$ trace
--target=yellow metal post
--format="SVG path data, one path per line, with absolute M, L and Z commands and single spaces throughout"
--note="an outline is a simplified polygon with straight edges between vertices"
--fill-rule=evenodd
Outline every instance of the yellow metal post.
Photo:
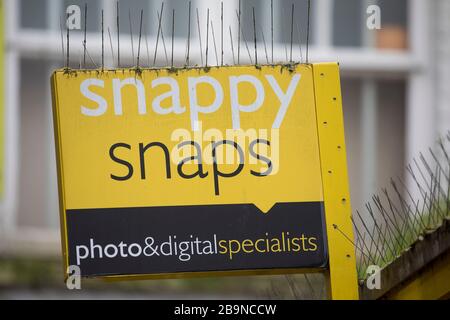
M 351 211 L 347 169 L 341 92 L 340 88 L 339 67 L 337 63 L 321 63 L 312 65 L 313 71 L 319 141 L 320 156 L 325 208 L 325 217 L 328 242 L 329 262 L 329 272 L 328 276 L 329 286 L 329 294 L 332 299 L 358 299 L 358 285 L 356 268 L 355 249 L 353 243 L 353 232 L 351 220 Z

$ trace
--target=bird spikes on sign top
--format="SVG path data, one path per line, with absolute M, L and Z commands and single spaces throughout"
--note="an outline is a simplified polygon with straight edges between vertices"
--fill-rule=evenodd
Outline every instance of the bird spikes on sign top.
M 239 0 L 238 8 L 227 8 L 227 3 L 221 2 L 220 8 L 212 11 L 208 8 L 200 10 L 196 7 L 197 23 L 197 40 L 200 51 L 192 50 L 193 41 L 192 28 L 191 1 L 186 2 L 187 13 L 183 10 L 182 14 L 188 16 L 188 26 L 176 23 L 175 17 L 177 16 L 175 9 L 169 10 L 164 10 L 164 2 L 161 3 L 161 7 L 156 10 L 156 20 L 147 12 L 143 9 L 140 10 L 138 47 L 137 45 L 137 56 L 135 56 L 135 46 L 133 34 L 134 12 L 130 9 L 128 13 L 131 54 L 128 58 L 128 66 L 137 70 L 144 68 L 166 67 L 173 68 L 179 60 L 177 67 L 211 67 L 209 48 L 210 35 L 214 46 L 215 66 L 225 66 L 225 59 L 236 65 L 241 64 L 241 39 L 243 39 L 250 63 L 257 66 L 259 62 L 258 58 L 259 50 L 264 49 L 266 63 L 274 64 L 274 38 L 274 5 L 273 0 L 270 1 L 270 60 L 268 52 L 264 30 L 258 20 L 264 17 L 258 17 L 254 7 L 243 10 L 243 3 Z M 93 68 L 102 70 L 107 69 L 121 68 L 125 66 L 126 57 L 120 41 L 121 22 L 119 13 L 119 1 L 116 1 L 115 8 L 116 17 L 112 19 L 103 15 L 104 10 L 100 10 L 101 14 L 98 24 L 101 31 L 101 54 L 95 55 L 89 52 L 89 45 L 87 37 L 87 24 L 88 4 L 84 4 L 84 21 L 82 33 L 81 50 L 78 68 L 88 69 L 87 57 Z M 290 34 L 290 48 L 289 61 L 278 61 L 279 64 L 292 65 L 302 63 L 309 63 L 309 59 L 310 5 L 310 0 L 306 0 L 307 8 L 306 34 L 302 35 L 294 14 L 302 10 L 294 10 L 294 4 L 291 5 Z M 77 30 L 72 31 L 67 22 L 65 27 L 66 35 L 64 40 L 62 18 L 60 22 L 61 40 L 61 50 L 66 71 L 69 71 L 72 62 L 70 51 L 75 46 L 71 44 L 71 36 L 77 38 Z M 176 32 L 181 29 L 187 31 L 185 55 L 182 59 L 174 55 L 183 50 L 177 50 Z M 230 46 L 224 47 L 224 18 L 236 22 L 237 28 L 229 25 Z M 296 57 L 292 51 L 295 29 L 297 34 L 300 55 Z M 170 32 L 171 44 L 171 56 L 168 55 L 163 31 Z M 142 63 L 141 54 L 141 46 L 142 36 L 147 48 L 147 63 Z M 157 27 L 153 30 L 142 30 L 147 21 L 157 21 Z M 254 46 L 254 53 L 250 51 L 246 36 L 247 32 L 252 35 Z M 159 61 L 158 48 L 161 40 L 164 50 L 163 64 Z M 110 50 L 105 50 L 104 35 L 105 30 L 108 31 Z M 242 21 L 251 21 L 251 30 L 244 30 Z M 302 56 L 302 40 L 304 40 L 306 48 L 306 61 Z M 150 64 L 149 46 L 154 48 L 153 60 Z M 202 14 L 207 16 L 206 25 L 199 21 Z M 116 55 L 114 54 L 113 41 L 117 42 Z M 216 35 L 215 30 L 220 29 L 220 40 Z M 220 28 L 215 28 L 214 23 L 220 23 Z M 155 36 L 149 38 L 148 33 L 152 32 Z M 114 26 L 107 25 L 109 21 L 113 21 Z M 258 44 L 262 39 L 263 45 L 258 48 Z M 63 18 L 68 22 L 69 14 Z M 193 56 L 191 52 L 196 52 L 198 56 Z M 237 37 L 233 37 L 233 32 L 237 33 Z M 237 59 L 234 53 L 237 47 Z M 105 67 L 105 62 L 112 64 Z M 205 47 L 201 44 L 206 40 Z M 216 44 L 220 42 L 220 49 Z M 166 29 L 166 25 L 172 27 Z M 105 60 L 105 56 L 111 57 Z M 171 17 L 167 16 L 169 11 Z M 195 60 L 198 64 L 193 64 Z

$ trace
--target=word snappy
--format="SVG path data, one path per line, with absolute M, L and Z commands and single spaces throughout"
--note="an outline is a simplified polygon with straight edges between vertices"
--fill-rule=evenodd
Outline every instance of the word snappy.
M 223 106 L 225 93 L 229 94 L 232 119 L 231 127 L 238 130 L 241 126 L 240 121 L 240 114 L 255 112 L 263 106 L 266 94 L 262 79 L 267 82 L 279 101 L 278 111 L 271 127 L 278 130 L 282 123 L 301 78 L 300 74 L 294 74 L 291 78 L 288 88 L 283 90 L 273 75 L 266 75 L 260 78 L 245 74 L 237 76 L 229 76 L 224 85 L 212 76 L 187 77 L 188 108 L 181 103 L 180 94 L 180 85 L 174 77 L 159 77 L 151 81 L 151 90 L 161 86 L 167 86 L 169 90 L 159 95 L 153 97 L 140 79 L 136 78 L 112 78 L 108 85 L 105 80 L 96 78 L 89 78 L 80 83 L 80 90 L 83 96 L 95 104 L 95 108 L 81 105 L 81 113 L 86 116 L 97 117 L 104 115 L 108 110 L 110 106 L 105 98 L 100 92 L 105 93 L 105 87 L 112 88 L 113 100 L 113 113 L 118 116 L 123 116 L 123 108 L 122 89 L 127 86 L 131 86 L 135 88 L 137 96 L 137 110 L 140 115 L 145 115 L 148 111 L 147 101 L 151 99 L 151 105 L 153 112 L 160 115 L 175 114 L 183 114 L 189 107 L 191 127 L 193 131 L 198 131 L 198 123 L 200 115 L 213 113 Z M 252 86 L 256 93 L 254 101 L 249 104 L 240 104 L 240 97 L 249 93 L 239 89 L 244 82 Z M 206 83 L 214 95 L 214 100 L 208 105 L 199 105 L 199 94 L 205 94 L 204 90 L 198 90 L 201 84 L 203 89 Z M 171 99 L 171 106 L 162 108 L 162 100 Z

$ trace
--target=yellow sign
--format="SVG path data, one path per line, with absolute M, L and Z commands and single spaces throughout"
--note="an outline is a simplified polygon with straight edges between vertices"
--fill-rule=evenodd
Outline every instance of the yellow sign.
M 323 179 L 321 132 L 317 99 L 315 65 L 280 66 L 244 66 L 213 68 L 146 70 L 57 70 L 52 77 L 53 102 L 59 176 L 63 242 L 66 266 L 77 264 L 84 276 L 112 276 L 173 275 L 197 272 L 268 272 L 304 269 L 326 270 L 330 256 L 325 228 L 325 215 L 327 211 L 327 192 Z M 342 123 L 334 124 L 343 133 Z M 341 98 L 338 91 L 332 102 Z M 341 147 L 345 158 L 345 146 L 342 140 Z M 343 183 L 345 197 L 347 185 Z
M 138 76 L 135 71 L 79 72 L 75 75 L 56 72 L 54 78 L 57 95 L 57 110 L 64 176 L 69 183 L 65 185 L 65 204 L 67 209 L 121 207 L 190 205 L 213 204 L 253 203 L 265 213 L 277 202 L 297 202 L 322 201 L 318 143 L 311 68 L 299 66 L 294 73 L 282 67 L 229 67 L 222 69 L 214 68 L 206 73 L 200 70 L 182 70 L 172 73 L 168 70 L 144 71 Z M 263 177 L 253 174 L 252 171 L 263 172 L 268 170 L 267 161 L 255 159 L 258 146 L 267 148 L 280 158 L 272 162 L 273 173 Z M 215 149 L 224 153 L 222 163 L 213 168 L 212 160 L 213 141 L 235 140 L 233 136 L 247 138 L 236 146 L 217 145 Z M 221 177 L 221 173 L 231 173 L 238 169 L 235 164 L 227 164 L 227 149 L 239 149 L 243 154 L 243 169 L 233 177 Z M 182 176 L 176 170 L 183 158 L 183 152 L 188 156 L 195 156 L 204 162 L 202 170 L 196 177 L 185 178 L 198 170 L 192 160 L 182 167 Z M 192 150 L 192 144 L 181 144 L 185 141 L 196 141 L 199 150 Z M 262 142 L 254 144 L 258 138 L 272 142 L 270 146 Z M 248 148 L 251 142 L 255 148 Z

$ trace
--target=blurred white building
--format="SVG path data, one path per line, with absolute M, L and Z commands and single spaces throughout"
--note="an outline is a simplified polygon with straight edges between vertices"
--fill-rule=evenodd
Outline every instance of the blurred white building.
M 339 61 L 341 67 L 347 144 L 352 202 L 354 209 L 360 208 L 373 192 L 389 183 L 389 177 L 403 176 L 405 163 L 432 144 L 438 135 L 450 127 L 450 78 L 450 0 L 312 0 L 310 62 Z M 3 115 L 3 157 L 0 180 L 3 185 L 0 201 L 0 253 L 59 254 L 59 221 L 50 91 L 50 75 L 54 69 L 63 67 L 66 61 L 61 48 L 67 46 L 65 32 L 61 33 L 60 24 L 64 25 L 65 10 L 69 4 L 78 4 L 84 14 L 84 0 L 0 0 L 2 11 L 0 30 L 4 35 L 4 80 Z M 129 1 L 120 0 L 119 4 L 120 18 L 120 51 L 122 66 L 134 66 L 137 52 L 140 9 L 144 9 L 144 39 L 141 45 L 141 63 L 144 67 L 152 64 L 158 26 L 157 12 L 162 1 L 137 0 Z M 88 62 L 90 68 L 101 63 L 101 10 L 105 11 L 105 55 L 106 67 L 116 67 L 117 61 L 116 1 L 108 0 L 88 0 L 87 34 Z M 295 3 L 294 60 L 304 62 L 306 54 L 306 34 L 307 0 L 274 0 L 274 61 L 286 61 L 290 45 L 290 21 L 291 3 Z M 212 34 L 209 44 L 209 64 L 220 62 L 221 21 L 220 16 L 221 0 L 192 0 L 191 41 L 191 64 L 201 64 L 204 56 L 206 37 L 206 10 L 210 7 L 218 56 L 216 60 Z M 252 7 L 255 6 L 259 62 L 266 63 L 263 33 L 270 62 L 271 58 L 270 0 L 242 0 L 242 29 L 240 59 L 242 64 L 249 64 L 254 52 L 248 54 L 244 39 L 252 46 L 253 34 Z M 176 9 L 174 58 L 177 65 L 185 64 L 188 27 L 188 0 L 166 0 L 162 20 L 166 48 L 170 56 L 171 47 L 172 9 Z M 226 0 L 224 4 L 224 59 L 226 64 L 233 64 L 232 47 L 236 61 L 238 35 L 237 18 L 238 0 Z M 70 66 L 77 69 L 82 63 L 82 49 L 83 31 L 70 31 Z M 374 4 L 381 8 L 381 30 L 368 30 L 366 23 L 371 14 L 367 12 L 368 6 Z M 160 43 L 157 65 L 166 65 L 164 46 Z M 197 7 L 199 16 L 203 49 L 201 54 L 197 24 Z M 133 47 L 131 46 L 130 23 L 133 31 Z M 234 41 L 231 45 L 230 29 Z

